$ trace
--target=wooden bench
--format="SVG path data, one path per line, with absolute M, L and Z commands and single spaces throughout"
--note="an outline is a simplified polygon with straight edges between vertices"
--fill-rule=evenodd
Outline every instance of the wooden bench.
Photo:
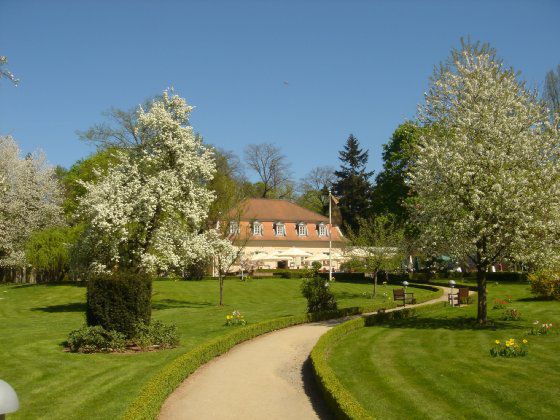
M 455 300 L 457 301 L 457 305 L 459 305 L 463 303 L 467 303 L 469 294 L 469 290 L 468 287 L 459 287 L 457 291 L 457 293 L 449 293 L 448 296 L 448 301 L 453 307 L 455 304 Z
M 411 292 L 405 292 L 405 289 L 393 289 L 393 298 L 395 302 L 399 301 L 403 301 L 403 306 L 406 306 L 406 303 L 413 303 L 414 299 L 414 294 Z

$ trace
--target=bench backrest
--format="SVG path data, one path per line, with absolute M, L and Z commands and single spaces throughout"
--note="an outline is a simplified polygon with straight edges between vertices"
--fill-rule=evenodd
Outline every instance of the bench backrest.
M 458 290 L 458 296 L 459 300 L 468 298 L 469 293 L 469 289 L 465 287 L 460 287 Z
M 395 299 L 400 299 L 404 298 L 405 294 L 405 293 L 404 289 L 393 289 L 394 300 Z

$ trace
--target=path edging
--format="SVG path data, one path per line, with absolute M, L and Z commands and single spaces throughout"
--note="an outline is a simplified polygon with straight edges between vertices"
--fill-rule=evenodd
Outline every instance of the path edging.
M 214 358 L 225 353 L 238 344 L 264 334 L 277 330 L 306 323 L 346 317 L 375 311 L 383 307 L 388 308 L 395 307 L 395 303 L 392 301 L 369 306 L 344 308 L 334 311 L 311 314 L 305 314 L 278 318 L 253 324 L 237 329 L 230 333 L 210 340 L 180 355 L 167 364 L 145 384 L 140 393 L 131 403 L 122 417 L 125 420 L 149 420 L 156 419 L 165 400 L 185 379 L 200 367 Z M 444 294 L 441 288 L 431 286 L 411 284 L 411 286 L 429 289 L 437 293 L 437 298 Z M 432 300 L 435 296 L 430 296 L 420 301 Z
M 390 312 L 372 314 L 348 321 L 334 327 L 326 333 L 322 335 L 313 349 L 310 356 L 313 374 L 321 392 L 327 404 L 337 418 L 350 419 L 374 419 L 367 411 L 342 384 L 327 362 L 331 347 L 344 336 L 363 327 L 374 325 L 381 321 L 389 319 L 405 319 L 418 313 L 443 307 L 446 303 L 441 301 L 432 304 L 409 308 L 404 308 Z

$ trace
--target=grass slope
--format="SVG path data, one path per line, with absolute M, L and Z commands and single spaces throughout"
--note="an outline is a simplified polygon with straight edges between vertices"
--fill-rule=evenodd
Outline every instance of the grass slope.
M 419 314 L 419 318 L 362 328 L 348 335 L 334 345 L 329 356 L 329 364 L 343 384 L 371 415 L 381 418 L 557 418 L 560 408 L 558 393 L 560 386 L 560 360 L 557 353 L 560 348 L 560 335 L 534 336 L 526 334 L 534 320 L 557 323 L 560 319 L 560 302 L 536 300 L 532 298 L 526 285 L 501 284 L 489 287 L 491 308 L 493 299 L 510 295 L 513 301 L 509 306 L 520 310 L 524 317 L 518 321 L 502 321 L 503 310 L 489 310 L 489 316 L 495 320 L 495 328 L 479 329 L 469 320 L 476 315 L 476 305 L 459 308 L 445 308 Z M 503 341 L 512 337 L 518 339 L 527 338 L 529 342 L 529 355 L 523 358 L 492 358 L 488 352 L 496 338 Z
M 285 316 L 305 313 L 305 302 L 300 293 L 301 280 L 275 279 L 261 279 L 244 282 L 228 279 L 225 286 L 225 307 L 217 307 L 218 281 L 208 280 L 196 282 L 158 281 L 154 282 L 153 318 L 178 325 L 181 335 L 181 347 L 172 350 L 138 354 L 106 354 L 88 355 L 64 353 L 61 346 L 69 331 L 84 324 L 85 288 L 73 285 L 40 285 L 0 286 L 0 378 L 10 383 L 17 390 L 22 408 L 9 417 L 32 419 L 50 418 L 65 419 L 89 418 L 108 419 L 120 416 L 142 387 L 162 366 L 196 345 L 231 330 L 223 326 L 225 315 L 235 309 L 241 310 L 249 323 Z M 334 283 L 332 287 L 338 299 L 339 307 L 358 306 L 373 303 L 366 295 L 372 290 L 370 285 Z M 424 290 L 415 290 L 415 295 L 422 296 L 431 293 Z

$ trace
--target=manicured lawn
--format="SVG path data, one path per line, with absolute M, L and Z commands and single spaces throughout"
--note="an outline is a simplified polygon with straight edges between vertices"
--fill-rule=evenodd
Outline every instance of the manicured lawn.
M 460 308 L 444 308 L 419 314 L 418 318 L 359 329 L 336 343 L 329 356 L 329 363 L 343 384 L 373 416 L 381 418 L 558 418 L 560 411 L 560 335 L 534 336 L 526 334 L 535 320 L 557 324 L 560 319 L 560 301 L 539 301 L 532 298 L 526 285 L 499 284 L 489 286 L 491 308 L 493 299 L 511 295 L 513 302 L 507 306 L 519 309 L 524 317 L 518 321 L 501 321 L 504 310 L 489 310 L 489 316 L 495 320 L 495 328 L 479 329 L 468 319 L 476 315 L 476 304 Z M 529 342 L 529 355 L 519 358 L 492 358 L 488 351 L 496 339 L 504 341 L 512 337 L 518 339 L 527 338 Z
M 305 313 L 305 302 L 300 293 L 300 280 L 274 279 L 259 279 L 245 282 L 226 280 L 225 291 L 226 307 L 217 307 L 218 289 L 217 281 L 208 280 L 195 282 L 173 281 L 158 281 L 154 282 L 153 318 L 178 325 L 181 335 L 181 347 L 172 350 L 139 354 L 106 354 L 88 355 L 64 353 L 61 346 L 69 331 L 84 324 L 85 288 L 72 285 L 0 286 L 0 378 L 12 384 L 20 396 L 21 409 L 9 417 L 30 419 L 45 418 L 69 419 L 88 418 L 108 419 L 118 417 L 137 395 L 143 384 L 165 364 L 195 345 L 230 330 L 223 326 L 225 315 L 235 309 L 241 310 L 249 323 L 284 316 Z M 335 282 L 332 287 L 339 301 L 339 307 L 358 306 L 373 303 L 365 294 L 371 292 L 371 286 Z M 415 289 L 415 295 L 425 296 L 431 292 Z

